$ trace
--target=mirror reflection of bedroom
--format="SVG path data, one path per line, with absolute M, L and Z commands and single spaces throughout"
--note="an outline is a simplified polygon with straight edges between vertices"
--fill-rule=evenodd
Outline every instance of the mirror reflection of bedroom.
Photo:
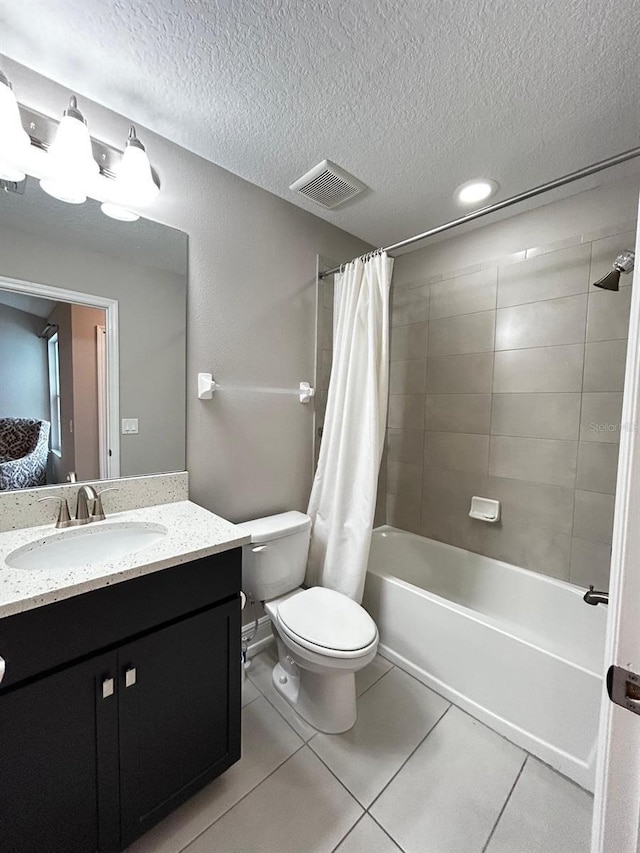
M 106 476 L 108 453 L 106 397 L 106 312 L 99 308 L 51 300 L 0 289 L 0 490 L 20 489 L 77 479 L 84 480 Z

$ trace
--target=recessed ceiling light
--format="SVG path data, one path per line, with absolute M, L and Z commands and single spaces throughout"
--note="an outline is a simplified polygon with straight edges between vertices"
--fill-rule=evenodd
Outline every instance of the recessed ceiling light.
M 495 193 L 498 188 L 497 182 L 491 179 L 474 179 L 464 183 L 457 188 L 455 195 L 458 202 L 465 205 L 474 204 L 482 201 L 488 198 Z

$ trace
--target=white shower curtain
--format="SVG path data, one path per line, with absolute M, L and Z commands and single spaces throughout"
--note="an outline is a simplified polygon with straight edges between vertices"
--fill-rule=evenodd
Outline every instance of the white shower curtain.
M 393 260 L 384 252 L 365 260 L 358 259 L 346 266 L 344 272 L 335 276 L 333 361 L 325 420 L 318 464 L 310 498 L 308 512 L 312 519 L 312 532 L 306 581 L 308 585 L 320 585 L 340 591 L 360 603 L 362 597 L 375 509 L 378 475 L 384 442 L 388 395 L 389 353 L 389 297 Z

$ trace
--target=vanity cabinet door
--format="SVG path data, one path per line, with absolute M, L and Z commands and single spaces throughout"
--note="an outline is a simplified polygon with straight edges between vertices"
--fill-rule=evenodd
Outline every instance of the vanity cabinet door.
M 109 853 L 118 849 L 117 824 L 117 656 L 110 652 L 0 693 L 0 849 L 6 853 Z
M 236 600 L 216 606 L 147 635 L 119 649 L 119 715 L 120 761 L 121 845 L 125 847 L 237 760 L 240 756 L 240 602 Z

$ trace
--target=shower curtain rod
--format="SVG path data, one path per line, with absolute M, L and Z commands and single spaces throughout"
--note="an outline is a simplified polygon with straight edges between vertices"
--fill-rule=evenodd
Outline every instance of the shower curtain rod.
M 533 188 L 499 202 L 472 212 L 464 216 L 431 229 L 425 232 L 393 244 L 380 250 L 389 253 L 411 245 L 422 240 L 506 208 L 523 201 L 591 175 L 634 158 L 640 156 L 640 146 L 619 154 L 573 172 L 569 174 Z M 340 266 L 319 272 L 319 278 L 322 279 L 340 271 Z

